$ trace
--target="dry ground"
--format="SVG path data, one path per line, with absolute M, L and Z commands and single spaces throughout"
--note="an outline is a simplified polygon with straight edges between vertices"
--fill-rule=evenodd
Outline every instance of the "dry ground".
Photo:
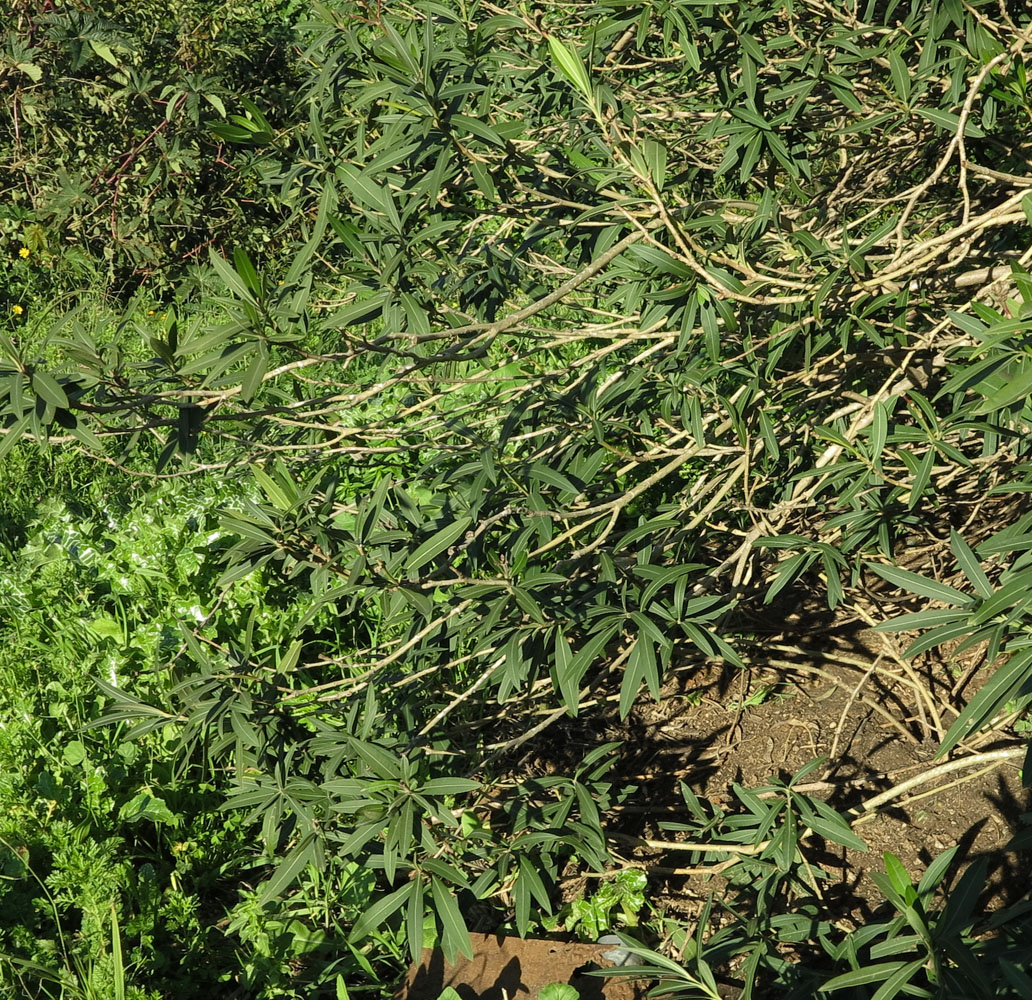
M 808 860 L 834 876 L 818 886 L 827 918 L 846 931 L 884 913 L 883 895 L 869 874 L 884 870 L 883 851 L 895 853 L 917 883 L 929 863 L 947 848 L 961 846 L 945 884 L 952 886 L 966 866 L 983 854 L 990 858 L 990 881 L 980 903 L 984 911 L 1013 904 L 1028 893 L 1029 865 L 1025 856 L 1006 848 L 1031 808 L 1029 790 L 1022 786 L 1023 743 L 1008 719 L 998 729 L 965 742 L 950 759 L 967 759 L 1001 749 L 1011 755 L 936 776 L 938 744 L 950 723 L 988 675 L 979 649 L 954 659 L 948 650 L 926 654 L 909 664 L 899 654 L 912 637 L 873 632 L 864 617 L 814 608 L 790 612 L 782 608 L 754 623 L 757 637 L 746 672 L 714 663 L 685 664 L 669 672 L 659 702 L 643 696 L 625 722 L 618 719 L 615 691 L 605 696 L 605 708 L 585 712 L 580 719 L 561 718 L 513 759 L 513 774 L 570 773 L 586 752 L 606 739 L 623 741 L 615 784 L 636 784 L 637 792 L 607 817 L 617 857 L 651 875 L 648 896 L 653 906 L 690 927 L 708 897 L 734 893 L 718 865 L 689 866 L 688 855 L 674 846 L 681 836 L 663 825 L 688 818 L 680 784 L 732 810 L 737 803 L 731 786 L 759 787 L 776 778 L 787 779 L 818 756 L 827 758 L 799 787 L 842 811 L 862 812 L 853 829 L 871 848 L 866 854 L 809 838 Z M 914 778 L 918 782 L 877 808 L 864 811 L 873 798 Z M 573 873 L 564 890 L 570 897 L 582 894 L 588 883 Z

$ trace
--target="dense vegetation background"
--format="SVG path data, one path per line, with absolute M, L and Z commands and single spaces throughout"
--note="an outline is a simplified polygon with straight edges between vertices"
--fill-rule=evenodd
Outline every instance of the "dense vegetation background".
M 174 998 L 384 995 L 425 942 L 466 951 L 475 914 L 522 933 L 627 926 L 655 946 L 643 878 L 601 878 L 573 905 L 555 892 L 561 872 L 609 868 L 608 809 L 635 796 L 619 777 L 620 745 L 605 741 L 543 776 L 514 772 L 512 751 L 561 717 L 630 711 L 638 698 L 660 698 L 671 667 L 744 664 L 754 612 L 787 593 L 882 620 L 871 588 L 917 595 L 887 628 L 917 634 L 908 655 L 947 643 L 986 644 L 987 680 L 968 702 L 928 707 L 941 755 L 961 755 L 979 730 L 1012 735 L 1032 697 L 1030 525 L 1032 111 L 1025 64 L 1032 33 L 1025 4 L 673 0 L 497 6 L 484 2 L 8 0 L 0 50 L 0 449 L 5 487 L 0 524 L 0 876 L 2 983 L 12 996 Z M 690 864 L 735 862 L 727 895 L 692 927 L 662 928 L 679 959 L 641 952 L 690 996 L 937 996 L 1032 997 L 1027 902 L 985 918 L 977 904 L 984 866 L 949 883 L 956 849 L 937 856 L 917 886 L 889 854 L 881 882 L 889 915 L 851 929 L 815 903 L 813 843 L 864 847 L 850 816 L 778 777 L 722 806 L 685 793 Z

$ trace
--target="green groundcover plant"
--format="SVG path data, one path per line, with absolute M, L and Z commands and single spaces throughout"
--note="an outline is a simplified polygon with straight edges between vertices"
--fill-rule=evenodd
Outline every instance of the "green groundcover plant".
M 908 656 L 948 642 L 988 643 L 991 680 L 938 731 L 943 756 L 1032 700 L 1030 529 L 1030 100 L 1027 89 L 1028 10 L 1003 3 L 617 2 L 505 9 L 478 2 L 189 4 L 164 5 L 14 3 L 2 53 L 4 188 L 0 338 L 0 458 L 11 471 L 3 522 L 4 816 L 1 945 L 8 984 L 26 995 L 311 996 L 387 991 L 399 968 L 436 940 L 449 958 L 471 950 L 467 927 L 478 911 L 520 934 L 561 926 L 586 933 L 635 925 L 638 889 L 598 889 L 593 910 L 559 902 L 563 874 L 610 868 L 606 813 L 636 793 L 621 776 L 619 743 L 599 743 L 539 774 L 513 770 L 513 752 L 559 718 L 600 714 L 610 691 L 619 720 L 643 697 L 660 698 L 671 667 L 743 666 L 752 648 L 737 614 L 792 594 L 815 594 L 831 609 L 861 609 L 872 585 L 925 602 L 881 627 L 920 632 Z M 894 856 L 884 857 L 884 910 L 848 931 L 823 910 L 815 843 L 864 850 L 853 817 L 796 788 L 818 763 L 717 804 L 681 788 L 688 819 L 673 831 L 730 880 L 727 899 L 708 903 L 695 929 L 675 928 L 680 960 L 634 943 L 644 974 L 687 996 L 888 996 L 1031 996 L 1025 903 L 985 916 L 977 905 L 986 872 L 948 851 L 914 884 Z

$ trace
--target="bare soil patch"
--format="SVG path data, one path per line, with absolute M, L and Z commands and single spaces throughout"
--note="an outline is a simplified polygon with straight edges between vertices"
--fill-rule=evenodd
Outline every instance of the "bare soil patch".
M 679 840 L 665 825 L 687 815 L 680 785 L 731 810 L 739 805 L 732 786 L 758 787 L 775 778 L 787 780 L 816 758 L 828 758 L 798 786 L 843 813 L 864 810 L 865 803 L 913 778 L 919 783 L 859 819 L 853 829 L 869 845 L 869 852 L 848 850 L 811 836 L 809 859 L 834 877 L 820 886 L 826 917 L 846 930 L 867 921 L 886 904 L 870 873 L 884 871 L 883 852 L 893 852 L 917 883 L 930 862 L 949 847 L 961 846 L 945 884 L 950 885 L 978 857 L 990 858 L 990 880 L 980 904 L 987 911 L 1013 904 L 1027 893 L 1030 869 L 1026 855 L 1007 849 L 1030 807 L 1030 792 L 1020 784 L 1020 740 L 1006 727 L 967 742 L 950 759 L 968 758 L 1003 748 L 1013 755 L 922 780 L 944 761 L 935 759 L 941 737 L 965 702 L 989 675 L 975 650 L 959 661 L 946 654 L 928 654 L 907 665 L 898 654 L 910 639 L 873 632 L 864 622 L 824 613 L 820 616 L 786 615 L 753 652 L 746 671 L 713 662 L 685 664 L 669 672 L 659 702 L 643 696 L 627 719 L 619 721 L 615 691 L 608 694 L 608 709 L 580 719 L 561 718 L 539 739 L 525 746 L 517 770 L 533 773 L 563 771 L 604 740 L 623 741 L 616 783 L 637 785 L 637 793 L 608 816 L 619 858 L 650 873 L 650 900 L 668 915 L 690 922 L 710 896 L 733 898 L 734 890 L 723 874 L 692 871 L 684 852 L 661 846 Z M 572 897 L 585 889 L 584 881 L 573 877 L 565 892 Z

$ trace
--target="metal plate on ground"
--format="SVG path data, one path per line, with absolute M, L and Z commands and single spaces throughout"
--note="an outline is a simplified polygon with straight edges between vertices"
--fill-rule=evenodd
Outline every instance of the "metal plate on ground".
M 448 966 L 440 948 L 425 950 L 419 963 L 412 966 L 394 1000 L 436 1000 L 445 987 L 452 986 L 463 1000 L 535 1000 L 542 987 L 554 983 L 565 983 L 577 988 L 581 1000 L 642 1000 L 650 983 L 584 975 L 589 968 L 612 968 L 613 963 L 605 954 L 614 950 L 612 945 L 574 943 L 470 933 L 474 954 L 473 960 L 457 955 L 455 966 Z

